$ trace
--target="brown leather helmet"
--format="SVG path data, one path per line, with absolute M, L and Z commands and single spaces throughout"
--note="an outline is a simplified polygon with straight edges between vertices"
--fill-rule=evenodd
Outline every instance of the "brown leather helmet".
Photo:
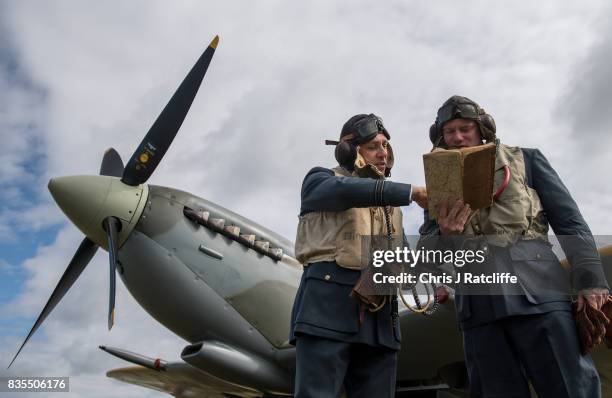
M 496 137 L 496 127 L 494 119 L 481 107 L 475 102 L 466 97 L 455 95 L 446 100 L 438 110 L 435 122 L 431 125 L 429 133 L 430 139 L 435 147 L 445 147 L 442 131 L 442 126 L 448 121 L 459 118 L 472 120 L 476 122 L 479 128 L 482 138 L 487 142 L 494 142 Z
M 328 145 L 336 145 L 335 152 L 335 157 L 340 165 L 350 171 L 354 170 L 357 157 L 357 146 L 365 143 L 376 137 L 377 134 L 382 133 L 389 141 L 390 135 L 383 123 L 382 119 L 374 114 L 359 114 L 350 118 L 343 126 L 341 132 L 339 141 L 329 140 L 324 141 Z M 391 168 L 393 164 L 393 155 L 392 150 L 389 145 L 389 159 L 388 166 L 385 171 L 385 176 L 389 176 Z

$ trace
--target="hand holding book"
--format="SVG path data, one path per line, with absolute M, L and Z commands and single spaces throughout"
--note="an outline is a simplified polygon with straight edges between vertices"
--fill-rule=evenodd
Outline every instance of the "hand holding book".
M 438 149 L 423 156 L 427 191 L 429 216 L 431 220 L 438 218 L 439 207 L 445 200 L 449 214 L 453 213 L 457 200 L 469 205 L 472 211 L 488 207 L 492 204 L 492 196 L 495 162 L 495 144 L 486 144 L 473 147 L 450 150 Z
M 448 200 L 443 200 L 438 206 L 438 216 L 437 220 L 441 235 L 449 235 L 460 234 L 464 230 L 466 222 L 467 222 L 472 212 L 469 204 L 464 203 L 462 200 L 458 200 L 450 207 Z

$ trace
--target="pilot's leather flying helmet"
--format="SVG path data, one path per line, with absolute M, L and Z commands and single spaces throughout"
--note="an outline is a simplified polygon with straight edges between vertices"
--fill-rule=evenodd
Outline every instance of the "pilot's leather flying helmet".
M 357 146 L 365 143 L 373 139 L 380 133 L 384 134 L 387 139 L 390 140 L 390 135 L 383 123 L 382 119 L 374 114 L 359 114 L 350 118 L 343 126 L 341 132 L 339 141 L 329 140 L 324 141 L 328 145 L 335 145 L 335 157 L 340 165 L 350 171 L 354 171 L 357 155 Z M 393 162 L 390 161 L 384 175 L 388 177 Z M 389 145 L 388 150 L 392 160 L 392 151 Z
M 467 119 L 475 121 L 479 127 L 482 138 L 488 143 L 495 141 L 496 135 L 496 128 L 494 119 L 481 107 L 475 102 L 466 97 L 455 95 L 447 100 L 438 110 L 435 122 L 431 125 L 429 133 L 430 139 L 435 147 L 446 147 L 442 133 L 442 126 L 447 122 L 454 119 Z

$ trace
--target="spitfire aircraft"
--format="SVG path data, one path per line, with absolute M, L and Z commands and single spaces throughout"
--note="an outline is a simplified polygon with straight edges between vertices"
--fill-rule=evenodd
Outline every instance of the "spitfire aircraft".
M 86 235 L 39 316 L 11 363 L 15 360 L 27 342 L 77 279 L 100 247 L 108 251 L 110 284 L 108 328 L 114 324 L 116 273 L 138 303 L 155 319 L 189 343 L 181 353 L 182 362 L 171 362 L 135 353 L 119 348 L 100 346 L 103 350 L 135 365 L 108 371 L 108 377 L 168 393 L 176 397 L 267 397 L 292 395 L 295 364 L 295 349 L 288 342 L 291 309 L 303 266 L 294 258 L 293 243 L 262 226 L 219 205 L 177 189 L 146 184 L 175 137 L 193 101 L 219 42 L 215 37 L 178 88 L 125 166 L 115 150 L 110 149 L 104 154 L 99 175 L 71 176 L 50 179 L 48 187 L 54 199 L 69 219 Z M 398 363 L 397 392 L 403 396 L 430 391 L 432 396 L 465 397 L 466 375 L 461 341 L 451 297 L 433 315 L 425 316 L 410 311 L 404 306 L 399 316 L 404 344 Z M 612 394 L 612 356 L 602 347 L 594 355 L 607 394 Z M 612 245 L 601 250 L 608 281 L 612 281 Z

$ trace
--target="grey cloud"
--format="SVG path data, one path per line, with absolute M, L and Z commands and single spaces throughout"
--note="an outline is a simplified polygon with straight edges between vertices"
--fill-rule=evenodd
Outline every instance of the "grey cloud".
M 44 206 L 47 201 L 38 187 L 44 186 L 43 171 L 47 156 L 44 145 L 43 130 L 47 115 L 47 92 L 43 84 L 35 79 L 30 73 L 23 59 L 23 50 L 15 43 L 14 27 L 9 23 L 6 3 L 2 3 L 0 21 L 0 93 L 0 160 L 0 241 L 13 242 L 17 239 L 17 234 L 22 228 L 21 222 L 24 215 L 24 209 L 31 206 Z M 37 227 L 43 228 L 56 223 L 57 219 L 49 223 L 45 222 L 49 218 L 43 217 L 36 221 Z M 34 226 L 29 224 L 24 227 L 30 229 Z
M 611 26 L 609 17 L 612 13 L 612 7 L 607 7 L 601 18 L 607 17 L 605 21 L 601 21 L 597 26 L 595 43 L 589 46 L 588 54 L 576 63 L 572 69 L 572 75 L 565 93 L 560 99 L 554 113 L 561 119 L 568 122 L 573 139 L 590 151 L 600 152 L 602 151 L 609 152 L 606 144 L 611 143 L 610 130 L 612 123 L 612 71 L 609 64 L 612 59 L 612 37 L 610 33 Z
M 44 120 L 46 97 L 44 88 L 29 75 L 24 68 L 21 54 L 13 40 L 13 34 L 7 25 L 6 12 L 0 18 L 0 90 L 3 94 L 0 98 L 0 128 L 2 145 L 0 145 L 0 184 L 4 185 L 22 182 L 29 183 L 36 181 L 34 173 L 39 166 L 41 157 L 45 155 L 38 136 Z

